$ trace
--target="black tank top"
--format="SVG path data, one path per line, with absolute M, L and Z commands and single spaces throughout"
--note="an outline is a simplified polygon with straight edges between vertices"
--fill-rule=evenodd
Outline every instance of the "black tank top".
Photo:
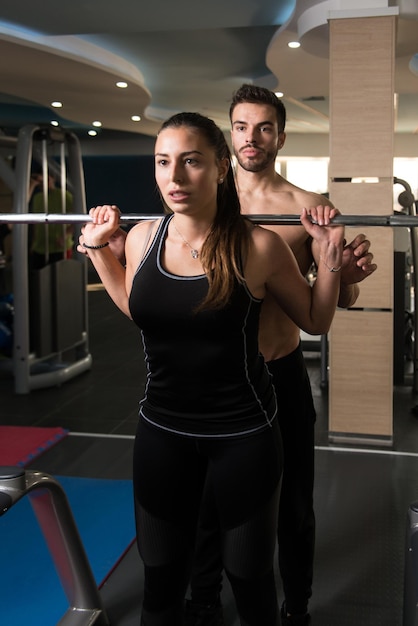
M 150 248 L 136 271 L 129 302 L 132 318 L 141 330 L 148 373 L 145 392 L 140 412 L 144 419 L 162 428 L 187 435 L 224 436 L 250 433 L 269 426 L 276 415 L 277 403 L 269 372 L 259 351 L 257 338 L 260 308 L 262 301 L 251 296 L 246 287 L 237 281 L 228 305 L 220 310 L 206 310 L 196 313 L 195 309 L 207 293 L 208 285 L 206 275 L 186 276 L 174 275 L 164 270 L 161 259 L 171 214 L 162 220 Z

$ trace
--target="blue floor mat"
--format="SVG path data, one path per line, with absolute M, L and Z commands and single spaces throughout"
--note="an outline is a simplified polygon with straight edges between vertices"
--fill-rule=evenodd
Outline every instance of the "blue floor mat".
M 55 626 L 68 608 L 68 603 L 28 497 L 24 497 L 0 518 L 0 546 L 1 550 L 0 573 L 1 623 L 10 626 Z M 64 488 L 96 582 L 99 586 L 131 543 L 135 535 L 132 486 L 131 480 L 111 480 L 56 477 Z

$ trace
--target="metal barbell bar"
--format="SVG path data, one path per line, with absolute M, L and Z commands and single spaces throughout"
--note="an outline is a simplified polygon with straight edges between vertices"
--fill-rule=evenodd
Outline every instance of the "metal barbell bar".
M 331 222 L 335 225 L 381 227 L 418 227 L 418 216 L 400 214 L 398 215 L 337 215 Z M 91 222 L 92 218 L 87 214 L 72 214 L 22 213 L 18 214 L 14 213 L 0 213 L 0 223 L 23 224 L 50 223 L 57 223 L 66 224 Z M 269 215 L 262 214 L 258 215 L 246 215 L 250 220 L 259 224 L 274 225 L 301 225 L 300 217 L 297 215 L 287 214 Z M 120 224 L 130 224 L 145 221 L 153 220 L 162 218 L 163 214 L 145 214 L 141 215 L 127 214 L 120 214 Z

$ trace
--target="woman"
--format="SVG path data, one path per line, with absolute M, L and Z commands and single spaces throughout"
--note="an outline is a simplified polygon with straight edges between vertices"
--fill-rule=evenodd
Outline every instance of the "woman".
M 113 301 L 140 327 L 148 371 L 135 445 L 133 471 L 138 547 L 146 569 L 142 626 L 182 626 L 183 601 L 188 582 L 201 495 L 205 484 L 212 490 L 222 533 L 223 562 L 235 597 L 242 626 L 277 626 L 278 616 L 273 566 L 282 463 L 281 444 L 276 415 L 276 399 L 269 375 L 257 345 L 259 310 L 268 290 L 292 319 L 309 334 L 327 333 L 337 304 L 344 232 L 341 226 L 326 227 L 337 211 L 324 206 L 310 209 L 311 216 L 319 225 L 313 225 L 305 208 L 300 218 L 308 233 L 318 241 L 322 260 L 313 289 L 302 276 L 288 247 L 276 234 L 254 225 L 241 215 L 230 162 L 230 153 L 221 130 L 210 120 L 196 113 L 181 113 L 167 120 L 160 129 L 155 148 L 156 183 L 170 214 L 153 224 L 140 223 L 129 232 L 126 244 L 126 271 L 109 250 L 108 239 L 118 227 L 119 212 L 116 206 L 99 206 L 89 212 L 94 220 L 84 228 L 84 245 Z

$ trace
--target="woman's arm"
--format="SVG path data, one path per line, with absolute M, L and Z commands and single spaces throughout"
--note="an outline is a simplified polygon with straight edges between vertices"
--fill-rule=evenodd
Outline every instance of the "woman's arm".
M 260 276 L 265 276 L 265 287 L 275 298 L 278 304 L 294 322 L 299 327 L 309 334 L 324 334 L 329 330 L 338 301 L 340 286 L 344 230 L 343 226 L 328 226 L 333 217 L 339 213 L 335 208 L 319 206 L 302 211 L 301 221 L 307 231 L 315 240 L 319 254 L 317 278 L 312 288 L 301 273 L 289 246 L 277 235 L 269 231 L 267 237 L 261 232 L 267 229 L 254 229 L 254 238 L 256 247 L 261 254 L 258 261 L 261 265 Z M 257 274 L 253 268 L 249 276 L 251 281 Z M 313 224 L 309 216 L 318 223 Z
M 115 248 L 112 244 L 112 238 L 116 232 L 116 237 L 120 238 L 119 218 L 120 214 L 119 209 L 114 205 L 103 205 L 90 210 L 90 215 L 94 220 L 85 225 L 79 238 L 78 250 L 87 254 L 94 266 L 107 292 L 118 307 L 130 318 L 129 303 L 129 298 L 135 273 L 152 240 L 160 221 L 144 221 L 133 227 L 123 240 L 125 266 L 121 262 L 120 255 L 115 256 Z
M 131 318 L 128 305 L 129 293 L 127 289 L 126 274 L 125 269 L 114 255 L 111 250 L 108 244 L 109 240 L 113 234 L 119 227 L 119 219 L 120 213 L 118 209 L 115 205 L 106 205 L 96 207 L 90 210 L 90 215 L 93 221 L 86 224 L 83 229 L 83 240 L 80 245 L 86 249 L 89 257 L 95 268 L 107 292 L 115 303 L 125 315 Z

